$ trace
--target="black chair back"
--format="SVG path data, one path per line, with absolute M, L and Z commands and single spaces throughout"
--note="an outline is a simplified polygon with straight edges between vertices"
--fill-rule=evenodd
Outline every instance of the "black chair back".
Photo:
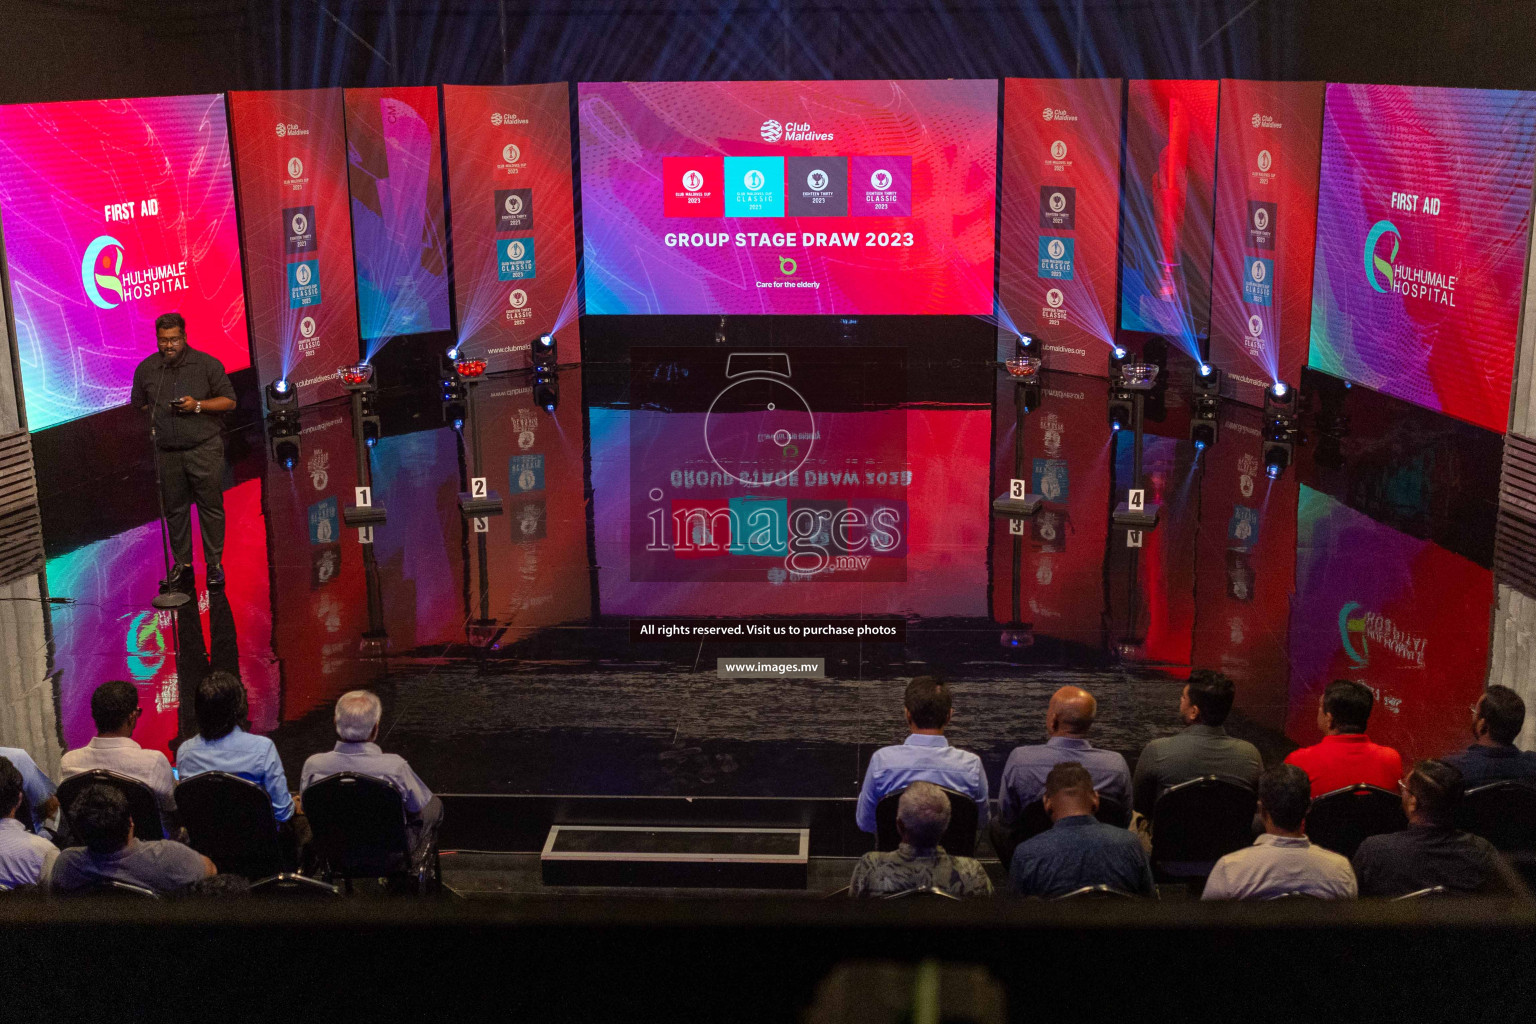
M 940 787 L 949 798 L 951 814 L 949 825 L 939 844 L 951 855 L 973 857 L 976 849 L 979 814 L 977 804 L 970 797 L 944 787 Z M 895 850 L 901 844 L 897 826 L 897 809 L 902 790 L 888 794 L 878 802 L 876 809 L 877 835 L 877 849 L 881 851 Z
M 318 879 L 295 873 L 282 873 L 253 882 L 248 889 L 251 894 L 266 897 L 306 899 L 310 898 L 327 899 L 340 898 L 343 894 L 339 888 Z
M 411 862 L 403 801 L 400 793 L 385 781 L 345 771 L 317 781 L 304 790 L 303 803 L 313 834 L 312 847 L 316 858 L 332 876 L 344 878 L 389 876 L 409 871 Z
M 890 900 L 905 899 L 928 902 L 940 902 L 959 901 L 960 897 L 937 888 L 929 886 L 930 887 L 920 887 L 889 894 L 883 898 Z
M 1095 884 L 1081 887 L 1075 890 L 1052 898 L 1052 902 L 1066 901 L 1123 900 L 1134 900 L 1140 898 L 1134 894 L 1103 884 Z
M 1153 809 L 1152 865 L 1157 876 L 1169 879 L 1204 879 L 1220 857 L 1250 845 L 1253 839 L 1252 827 L 1257 798 L 1254 790 L 1239 783 L 1211 775 L 1190 780 L 1171 787 L 1158 798 Z
M 1362 783 L 1329 792 L 1313 799 L 1305 821 L 1305 833 L 1313 843 L 1352 858 L 1363 840 L 1374 835 L 1400 831 L 1408 827 L 1399 795 L 1372 785 Z
M 1486 839 L 1501 851 L 1514 852 L 1536 851 L 1536 785 L 1520 780 L 1505 779 L 1477 786 L 1466 791 L 1458 816 L 1458 827 Z
M 74 801 L 85 788 L 97 783 L 113 785 L 123 792 L 128 803 L 136 837 L 147 840 L 162 839 L 165 834 L 160 812 L 154 793 L 142 782 L 108 770 L 97 769 L 73 776 L 59 784 L 57 794 L 61 807 L 61 835 L 73 837 L 73 829 L 69 827 L 69 810 Z
M 61 894 L 68 896 L 127 897 L 137 899 L 160 899 L 159 894 L 149 888 L 113 879 L 102 879 L 90 885 Z
M 253 880 L 280 873 L 285 865 L 278 837 L 278 827 L 268 794 L 258 785 L 229 773 L 207 772 L 190 777 L 179 784 L 175 791 L 179 815 L 189 834 L 190 845 L 213 861 L 221 874 L 235 874 Z

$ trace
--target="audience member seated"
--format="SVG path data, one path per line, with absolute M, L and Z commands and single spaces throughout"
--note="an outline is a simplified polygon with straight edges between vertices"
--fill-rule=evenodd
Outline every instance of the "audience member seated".
M 59 852 L 53 843 L 31 832 L 15 816 L 25 796 L 23 775 L 8 758 L 0 758 L 0 809 L 6 816 L 0 820 L 0 884 L 12 888 L 27 885 L 40 885 L 47 876 Z
M 1442 760 L 1458 769 L 1467 788 L 1505 779 L 1516 779 L 1536 783 L 1536 752 L 1521 751 L 1513 744 L 1522 729 L 1525 716 L 1525 703 L 1513 689 L 1496 685 L 1489 687 L 1472 708 L 1472 734 L 1475 742 L 1464 751 L 1445 756 Z
M 1401 757 L 1395 749 L 1370 742 L 1365 733 L 1374 702 L 1374 693 L 1362 683 L 1346 680 L 1334 680 L 1325 690 L 1319 705 L 1317 724 L 1324 736 L 1318 744 L 1293 751 L 1284 761 L 1304 770 L 1311 781 L 1311 794 L 1315 797 L 1364 782 L 1391 791 L 1402 775 Z
M 289 792 L 283 767 L 272 741 L 268 737 L 247 733 L 239 724 L 247 715 L 247 696 L 242 682 L 229 672 L 217 671 L 209 674 L 199 685 L 194 697 L 194 708 L 199 734 L 184 741 L 177 751 L 181 781 L 205 772 L 219 771 L 234 775 L 261 786 L 270 798 L 276 820 L 280 823 L 287 822 L 295 814 L 295 803 Z
M 1086 886 L 1103 885 L 1131 894 L 1149 896 L 1156 894 L 1149 859 L 1136 833 L 1098 821 L 1094 816 L 1099 803 L 1089 771 L 1075 761 L 1055 765 L 1045 778 L 1044 805 L 1053 822 L 1052 828 L 1022 843 L 1013 854 L 1008 888 L 1014 893 L 1027 896 L 1053 897 L 1066 894 Z
M 1224 725 L 1234 701 L 1235 687 L 1229 678 L 1217 672 L 1202 669 L 1191 672 L 1189 681 L 1180 694 L 1179 716 L 1187 725 L 1180 733 L 1150 741 L 1138 757 L 1133 780 L 1133 803 L 1136 811 L 1150 818 L 1157 798 L 1170 787 L 1202 776 L 1213 775 L 1252 787 L 1256 785 L 1263 769 L 1261 757 L 1253 744 L 1227 735 Z
M 332 751 L 311 755 L 301 768 L 301 793 L 316 781 L 345 772 L 372 777 L 388 783 L 400 793 L 403 799 L 413 856 L 420 857 L 429 849 L 441 822 L 443 806 L 401 756 L 384 753 L 376 742 L 383 709 L 379 698 L 369 690 L 353 690 L 338 698 L 334 711 L 334 722 L 338 740 Z
M 44 821 L 52 817 L 59 810 L 55 784 L 37 765 L 28 752 L 20 748 L 0 747 L 0 756 L 9 761 L 20 773 L 23 780 L 23 791 L 30 807 L 34 828 L 41 828 Z
M 856 897 L 889 895 L 916 889 L 931 888 L 959 897 L 991 895 L 991 882 L 980 863 L 975 858 L 951 856 L 938 844 L 949 824 L 951 814 L 948 796 L 936 784 L 918 781 L 904 789 L 898 801 L 897 824 L 902 843 L 895 851 L 866 853 L 854 869 L 849 893 Z
M 1280 765 L 1263 773 L 1258 784 L 1258 810 L 1266 833 L 1255 840 L 1253 846 L 1226 855 L 1216 862 L 1201 894 L 1204 900 L 1263 900 L 1291 893 L 1323 899 L 1354 899 L 1357 894 L 1356 880 L 1349 861 L 1340 854 L 1311 844 L 1302 830 L 1310 801 L 1310 782 L 1305 772 L 1293 765 Z
M 98 733 L 86 746 L 65 753 L 61 759 L 61 781 L 92 770 L 108 770 L 143 782 L 154 794 L 168 829 L 175 810 L 173 789 L 175 782 L 168 759 L 159 750 L 146 750 L 131 738 L 141 713 L 137 688 L 125 681 L 109 681 L 96 688 L 91 697 L 91 711 Z
M 985 829 L 988 815 L 988 783 L 979 755 L 950 746 L 943 734 L 952 717 L 952 699 L 949 687 L 936 678 L 925 676 L 912 679 L 905 690 L 904 713 L 910 734 L 903 744 L 878 748 L 871 757 L 857 803 L 856 824 L 862 831 L 873 833 L 877 832 L 876 805 L 888 794 L 903 790 L 915 781 L 928 781 L 969 796 L 978 806 L 978 828 Z
M 1401 832 L 1372 836 L 1362 842 L 1352 862 L 1362 896 L 1396 897 L 1441 885 L 1452 893 L 1487 895 L 1525 895 L 1526 887 L 1490 842 L 1452 827 L 1464 787 L 1459 770 L 1437 759 L 1418 762 L 1399 785 L 1409 828 Z
M 57 855 L 46 886 L 53 892 L 67 893 L 92 887 L 105 882 L 118 881 L 146 888 L 158 893 L 176 892 L 217 873 L 212 861 L 183 844 L 168 840 L 137 840 L 127 800 L 119 788 L 104 783 L 87 786 L 67 809 L 72 830 L 85 846 L 68 848 Z
M 999 818 L 1001 825 L 1011 827 L 1025 808 L 1043 795 L 1046 775 L 1057 764 L 1067 760 L 1076 761 L 1088 770 L 1099 798 L 1115 800 L 1129 811 L 1131 781 L 1129 768 L 1121 753 L 1095 748 L 1087 738 L 1096 717 L 1096 700 L 1087 690 L 1067 685 L 1056 691 L 1049 703 L 1046 716 L 1047 741 L 1043 744 L 1016 747 L 1010 754 L 1001 775 Z

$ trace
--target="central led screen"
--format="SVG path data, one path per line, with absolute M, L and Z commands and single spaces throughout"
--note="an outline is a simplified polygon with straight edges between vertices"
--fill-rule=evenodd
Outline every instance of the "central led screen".
M 579 89 L 586 312 L 593 314 L 992 314 L 998 84 L 988 81 L 930 81 L 651 83 L 585 83 Z

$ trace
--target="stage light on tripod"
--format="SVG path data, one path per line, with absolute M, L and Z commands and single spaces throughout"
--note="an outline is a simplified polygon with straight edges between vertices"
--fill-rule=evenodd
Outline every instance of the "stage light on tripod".
M 1290 389 L 1284 381 L 1276 381 L 1269 390 L 1275 399 L 1284 400 L 1288 394 Z
M 532 344 L 530 354 L 531 361 L 534 367 L 539 368 L 553 367 L 557 361 L 557 343 L 553 334 L 547 333 L 540 335 Z
M 1213 373 L 1215 368 L 1211 364 L 1202 362 L 1197 370 L 1201 378 L 1209 378 Z
M 1290 463 L 1293 447 L 1291 443 L 1287 441 L 1268 442 L 1264 448 L 1264 463 L 1266 476 L 1272 480 L 1278 479 Z
M 1108 363 L 1108 375 L 1112 381 L 1117 380 L 1121 375 L 1122 366 L 1130 359 L 1129 351 L 1122 346 L 1114 345 L 1111 350 Z
M 1016 337 L 1016 356 L 1025 357 L 1039 358 L 1041 349 L 1039 339 L 1034 335 L 1027 333 L 1019 333 Z
M 461 357 L 461 350 L 456 344 L 445 351 L 445 357 L 450 364 L 456 363 Z
M 278 401 L 283 401 L 287 399 L 293 390 L 293 385 L 285 378 L 280 378 L 270 383 L 267 387 L 269 396 Z
M 534 379 L 533 398 L 535 403 L 551 415 L 555 413 L 559 402 L 559 389 L 558 376 L 544 369 L 536 372 Z
M 298 404 L 296 389 L 286 378 L 280 378 L 266 385 L 264 391 L 268 414 L 291 413 L 296 413 Z
M 1198 421 L 1191 425 L 1191 438 L 1197 452 L 1204 451 L 1216 442 L 1216 428 L 1214 422 Z

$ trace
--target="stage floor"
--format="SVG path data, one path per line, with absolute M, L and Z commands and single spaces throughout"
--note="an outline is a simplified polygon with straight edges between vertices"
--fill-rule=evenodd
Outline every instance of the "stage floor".
M 100 682 L 127 677 L 142 688 L 141 742 L 171 749 L 190 709 L 190 687 L 211 667 L 235 667 L 249 690 L 253 729 L 273 735 L 293 783 L 306 756 L 332 743 L 331 710 L 337 695 L 359 686 L 379 691 L 386 705 L 381 744 L 406 757 L 437 792 L 492 794 L 853 797 L 871 751 L 902 736 L 901 690 L 912 675 L 938 672 L 954 683 L 956 706 L 951 740 L 982 755 L 994 787 L 1009 749 L 1042 739 L 1048 694 L 1065 682 L 1092 689 L 1100 701 L 1099 744 L 1133 757 L 1147 740 L 1175 729 L 1180 682 L 1192 666 L 1229 673 L 1239 684 L 1232 730 L 1258 742 L 1269 760 L 1315 738 L 1316 697 L 1332 677 L 1362 678 L 1381 696 L 1371 733 L 1408 757 L 1465 745 L 1467 706 L 1484 684 L 1494 588 L 1491 580 L 1500 437 L 1357 388 L 1311 374 L 1304 382 L 1306 441 L 1275 480 L 1265 470 L 1260 410 L 1223 402 L 1218 438 L 1201 452 L 1191 442 L 1189 367 L 1175 360 L 1149 404 L 1145 438 L 1145 487 L 1162 504 L 1159 524 L 1136 537 L 1111 522 L 1111 508 L 1130 485 L 1131 430 L 1112 431 L 1107 382 L 1048 373 L 1038 395 L 1025 395 L 988 357 L 993 338 L 949 348 L 942 338 L 861 344 L 778 338 L 769 349 L 704 340 L 688 348 L 663 333 L 559 373 L 557 395 L 522 372 L 486 379 L 474 389 L 474 419 L 460 427 L 462 404 L 444 403 L 436 379 L 379 394 L 377 443 L 365 448 L 376 502 L 388 511 L 369 545 L 343 522 L 360 470 L 345 400 L 305 409 L 293 469 L 278 464 L 259 422 L 229 436 L 227 589 L 208 595 L 198 568 L 200 612 L 157 615 L 148 608 L 163 569 L 147 459 L 93 470 L 86 454 L 40 463 L 48 556 L 41 605 L 50 648 L 18 682 L 52 692 L 54 721 L 31 703 L 34 743 L 85 744 L 92 733 L 89 698 Z M 895 550 L 833 562 L 831 573 L 800 574 L 779 556 L 646 550 L 655 526 L 682 505 L 739 511 L 787 499 L 789 509 L 867 510 L 892 502 L 900 510 Z M 631 643 L 632 616 L 890 617 L 905 619 L 906 643 Z M 742 656 L 825 658 L 825 679 L 721 679 L 715 659 Z M 1032 520 L 1011 521 L 990 512 L 991 499 L 1016 475 L 1047 502 Z M 504 502 L 484 531 L 459 512 L 458 495 L 479 474 Z M 753 459 L 777 458 L 794 479 L 753 476 Z M 756 406 L 777 393 L 793 417 L 775 418 Z M 787 356 L 793 367 L 786 379 L 761 352 Z

